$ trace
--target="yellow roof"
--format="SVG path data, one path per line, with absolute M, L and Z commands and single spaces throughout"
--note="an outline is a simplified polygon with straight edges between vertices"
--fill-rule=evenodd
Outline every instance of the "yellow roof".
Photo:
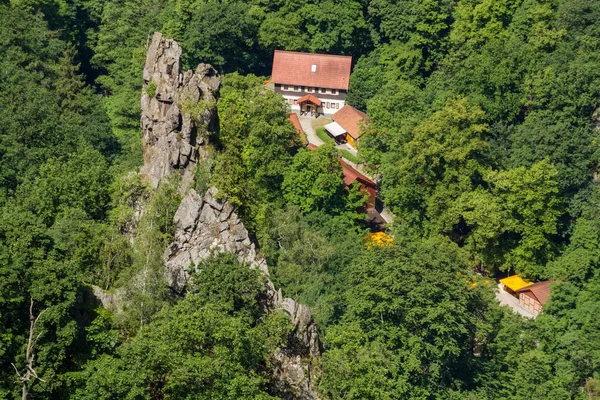
M 500 280 L 499 282 L 513 291 L 516 291 L 525 287 L 532 285 L 534 283 L 527 281 L 523 280 L 520 275 L 514 275 Z
M 374 245 L 379 247 L 383 247 L 392 243 L 393 242 L 393 238 L 385 233 L 383 232 L 378 232 L 374 233 L 369 234 L 366 239 L 367 241 L 367 247 L 369 248 Z

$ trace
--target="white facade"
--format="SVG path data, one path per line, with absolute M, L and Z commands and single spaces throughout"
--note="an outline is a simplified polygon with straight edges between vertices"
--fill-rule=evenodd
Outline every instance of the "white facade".
M 340 109 L 345 105 L 345 101 L 337 99 L 321 99 L 318 95 L 314 94 L 313 95 L 321 100 L 321 105 L 317 111 L 326 115 L 332 115 Z M 300 111 L 300 107 L 297 103 L 297 100 L 303 96 L 294 96 L 282 93 L 282 95 L 287 101 L 292 111 Z
M 345 105 L 346 90 L 291 85 L 279 84 L 275 83 L 275 92 L 280 93 L 286 100 L 292 111 L 315 112 L 320 114 L 331 115 L 335 113 Z M 311 103 L 305 103 L 303 110 L 298 103 L 299 99 L 309 95 L 315 97 L 321 102 L 318 107 Z

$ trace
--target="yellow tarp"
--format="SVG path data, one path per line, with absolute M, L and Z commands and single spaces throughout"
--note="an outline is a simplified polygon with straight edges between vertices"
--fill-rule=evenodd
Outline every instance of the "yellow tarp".
M 500 280 L 499 282 L 508 288 L 513 291 L 516 291 L 525 287 L 529 286 L 533 284 L 533 282 L 526 281 L 522 279 L 520 275 L 514 275 Z
M 367 247 L 369 248 L 374 245 L 374 246 L 383 247 L 389 245 L 393 242 L 393 238 L 385 233 L 383 232 L 377 232 L 371 234 L 367 236 L 366 241 L 367 239 Z

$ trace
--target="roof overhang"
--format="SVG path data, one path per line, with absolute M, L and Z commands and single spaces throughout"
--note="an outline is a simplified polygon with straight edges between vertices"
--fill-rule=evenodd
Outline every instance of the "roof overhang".
M 335 122 L 333 122 L 324 126 L 325 130 L 327 130 L 332 136 L 337 137 L 344 135 L 347 133 L 345 129 L 342 126 Z
M 309 102 L 315 105 L 316 106 L 320 106 L 321 104 L 321 100 L 314 96 L 309 94 L 299 98 L 296 103 L 300 103 Z

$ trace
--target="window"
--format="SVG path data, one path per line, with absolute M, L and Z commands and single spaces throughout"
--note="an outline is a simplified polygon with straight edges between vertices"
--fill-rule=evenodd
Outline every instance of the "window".
M 299 91 L 300 90 L 298 86 L 294 86 L 294 91 Z
M 287 90 L 285 91 L 289 90 L 289 87 L 286 85 L 284 85 L 283 88 L 283 90 Z
M 340 104 L 338 103 L 336 103 L 336 109 L 339 109 Z
M 293 100 L 292 99 L 288 99 L 288 104 L 290 105 L 294 104 Z
M 309 87 L 307 87 L 306 90 L 308 93 L 312 93 L 313 92 L 313 88 Z
M 323 107 L 325 107 L 325 102 L 321 102 L 320 106 Z
M 319 89 L 322 91 L 320 92 L 324 94 L 325 92 L 326 94 L 326 89 L 324 88 Z
M 314 72 L 312 73 L 316 72 L 317 68 L 317 65 L 315 64 L 314 63 L 311 67 L 311 72 Z
M 330 106 L 330 102 L 326 102 L 326 108 L 328 108 L 329 110 Z
M 294 99 L 293 102 L 294 105 L 298 104 L 297 103 L 297 99 Z
M 331 92 L 331 94 L 336 95 L 338 94 L 338 90 L 336 89 L 332 89 Z

